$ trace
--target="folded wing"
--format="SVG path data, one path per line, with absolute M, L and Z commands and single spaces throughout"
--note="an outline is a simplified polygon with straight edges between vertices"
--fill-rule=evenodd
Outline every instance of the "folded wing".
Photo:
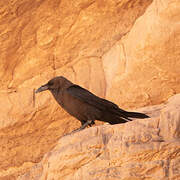
M 80 99 L 81 101 L 86 103 L 94 107 L 95 107 L 100 110 L 105 112 L 108 111 L 119 116 L 124 118 L 128 120 L 130 120 L 126 114 L 125 113 L 127 112 L 121 109 L 115 104 L 107 100 L 101 98 L 97 96 L 85 89 L 77 85 L 73 85 L 67 89 L 68 93 L 76 98 Z

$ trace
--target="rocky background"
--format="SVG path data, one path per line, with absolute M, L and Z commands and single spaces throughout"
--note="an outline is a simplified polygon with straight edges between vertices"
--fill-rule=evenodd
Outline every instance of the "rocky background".
M 163 104 L 141 109 L 141 110 L 151 115 L 152 119 L 140 120 L 135 120 L 129 123 L 114 125 L 97 126 L 72 135 L 65 136 L 60 139 L 54 149 L 45 155 L 41 161 L 41 162 L 35 165 L 27 172 L 23 175 L 19 176 L 18 180 L 36 179 L 39 180 L 62 180 L 79 180 L 83 179 L 90 180 L 145 180 L 149 179 L 152 180 L 180 180 L 180 99 L 180 93 L 178 95 L 171 97 L 166 104 Z
M 180 179 L 179 159 L 180 155 L 179 141 L 180 133 L 179 95 L 174 95 L 180 93 L 180 0 L 71 0 L 0 0 L 0 104 L 1 108 L 0 115 L 0 179 L 4 180 L 11 179 L 63 179 L 96 179 L 138 179 L 163 179 L 167 178 Z M 53 77 L 60 75 L 64 75 L 72 81 L 90 90 L 99 96 L 104 97 L 116 103 L 121 107 L 127 109 L 134 109 L 145 106 L 156 105 L 141 110 L 152 114 L 152 119 L 131 122 L 126 124 L 113 126 L 107 125 L 87 129 L 73 136 L 61 137 L 65 134 L 80 126 L 79 122 L 70 116 L 59 107 L 52 97 L 50 93 L 46 92 L 39 94 L 33 103 L 33 90 L 46 82 Z M 173 94 L 174 98 L 167 101 Z

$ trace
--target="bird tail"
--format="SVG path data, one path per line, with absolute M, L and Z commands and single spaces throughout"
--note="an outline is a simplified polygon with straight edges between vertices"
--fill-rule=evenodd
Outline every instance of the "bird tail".
M 115 115 L 116 116 L 111 116 L 110 118 L 106 119 L 106 123 L 107 122 L 112 125 L 114 124 L 125 123 L 129 121 L 133 121 L 132 120 L 127 118 L 128 119 L 120 117 Z
M 116 112 L 117 113 L 107 112 L 109 111 L 105 112 L 104 111 L 103 118 L 99 119 L 100 120 L 107 122 L 110 124 L 114 124 L 125 123 L 131 121 L 132 121 L 132 120 L 128 118 L 128 117 L 123 114 L 123 117 L 121 112 L 120 114 Z
M 114 110 L 116 111 L 112 110 L 114 111 L 109 111 L 105 112 L 103 117 L 103 121 L 107 122 L 111 124 L 115 124 L 124 123 L 131 121 L 133 120 L 129 118 L 137 118 L 141 119 L 148 118 L 150 117 L 145 114 L 136 112 L 128 112 L 121 109 L 116 110 L 118 109 Z
M 122 113 L 124 114 L 124 115 L 131 118 L 139 118 L 140 119 L 149 118 L 149 116 L 145 114 L 137 112 L 128 112 L 126 111 Z

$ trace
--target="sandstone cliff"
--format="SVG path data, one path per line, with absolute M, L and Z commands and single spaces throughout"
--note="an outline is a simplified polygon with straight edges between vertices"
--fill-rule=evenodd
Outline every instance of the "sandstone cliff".
M 77 121 L 72 118 L 59 107 L 48 92 L 42 93 L 36 97 L 35 106 L 33 103 L 33 89 L 44 83 L 51 78 L 58 75 L 62 75 L 92 91 L 99 96 L 104 97 L 115 102 L 123 108 L 132 109 L 165 102 L 171 96 L 180 92 L 180 56 L 179 52 L 180 46 L 180 0 L 122 0 L 118 1 L 110 0 L 73 0 L 69 1 L 65 0 L 0 0 L 0 104 L 1 108 L 0 117 L 0 178 L 5 179 L 12 179 L 25 172 L 29 169 L 36 163 L 40 162 L 44 155 L 52 149 L 57 143 L 60 137 L 80 125 Z
M 170 98 L 166 104 L 143 108 L 143 111 L 151 115 L 152 119 L 140 120 L 136 120 L 124 124 L 114 125 L 108 125 L 92 127 L 75 134 L 66 136 L 61 138 L 54 149 L 45 155 L 41 162 L 32 167 L 30 171 L 17 179 L 22 180 L 29 180 L 33 179 L 40 180 L 78 180 L 82 179 L 91 180 L 120 180 L 142 180 L 146 179 L 157 180 L 157 179 L 164 180 L 168 179 L 172 180 L 176 180 L 180 179 L 180 94 Z

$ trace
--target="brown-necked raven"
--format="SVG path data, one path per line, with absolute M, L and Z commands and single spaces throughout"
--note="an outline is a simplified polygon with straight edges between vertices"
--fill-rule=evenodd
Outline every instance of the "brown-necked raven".
M 37 89 L 36 92 L 37 93 L 47 90 L 51 92 L 55 99 L 61 107 L 65 109 L 68 113 L 76 118 L 80 121 L 82 125 L 79 129 L 75 130 L 76 132 L 94 124 L 94 121 L 97 120 L 103 121 L 112 124 L 124 123 L 132 120 L 129 118 L 137 118 L 144 119 L 142 118 L 146 118 L 150 117 L 142 113 L 134 112 L 128 112 L 119 108 L 117 105 L 105 99 L 101 98 L 97 96 L 85 89 L 71 82 L 64 77 L 63 76 L 59 76 L 52 79 L 46 84 Z

